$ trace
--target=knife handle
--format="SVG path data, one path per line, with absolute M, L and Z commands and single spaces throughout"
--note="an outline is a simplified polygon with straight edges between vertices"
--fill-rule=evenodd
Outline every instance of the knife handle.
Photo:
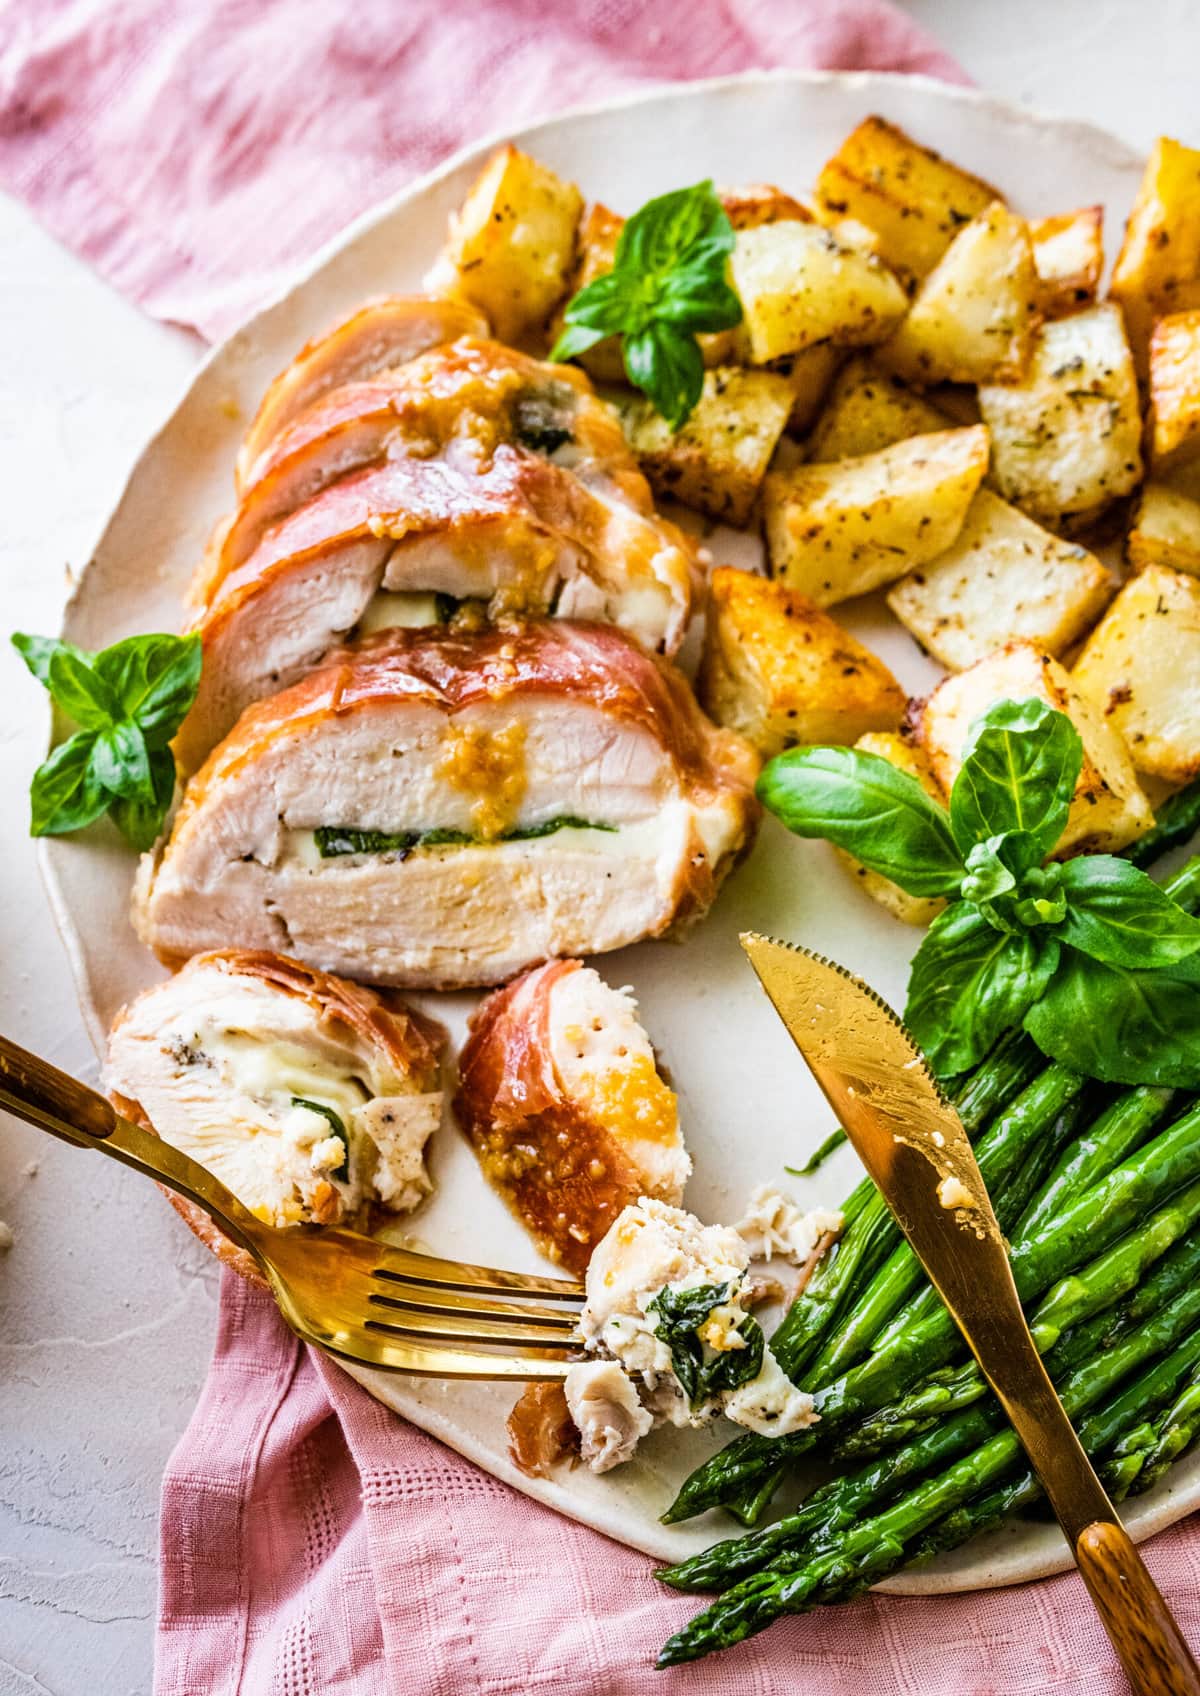
M 1085 1527 L 1076 1541 L 1076 1560 L 1095 1606 L 1136 1696 L 1200 1696 L 1200 1672 L 1163 1598 L 1125 1530 L 1116 1523 L 1097 1521 Z

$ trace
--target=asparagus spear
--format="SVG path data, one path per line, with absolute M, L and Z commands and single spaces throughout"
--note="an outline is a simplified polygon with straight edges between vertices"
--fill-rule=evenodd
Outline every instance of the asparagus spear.
M 1187 842 L 1200 828 L 1200 779 L 1196 779 L 1167 799 L 1156 808 L 1154 829 L 1125 851 L 1125 856 L 1136 866 L 1143 868 L 1151 864 L 1172 848 Z
M 1082 1273 L 1065 1279 L 1047 1294 L 1031 1324 L 1032 1333 L 1055 1379 L 1063 1377 L 1142 1324 L 1200 1278 L 1200 1237 L 1179 1241 L 1200 1214 L 1199 1181 L 1137 1231 L 1130 1233 Z M 658 1574 L 680 1590 L 717 1588 L 768 1563 L 778 1551 L 802 1540 L 813 1541 L 850 1525 L 867 1508 L 876 1508 L 908 1480 L 956 1458 L 1003 1426 L 1002 1413 L 994 1400 L 958 1418 L 943 1421 L 852 1475 L 837 1477 L 811 1494 L 795 1512 L 759 1533 L 725 1540 Z M 1134 1298 L 1114 1317 L 1108 1305 L 1135 1291 Z M 975 1367 L 977 1390 L 971 1401 L 981 1401 L 987 1385 Z M 1159 1259 L 1163 1262 L 1143 1281 L 1144 1274 Z
M 842 1591 L 865 1562 L 873 1579 L 882 1575 L 878 1551 L 885 1546 L 896 1565 L 904 1561 L 906 1548 L 936 1523 L 974 1497 L 1001 1483 L 1020 1461 L 1022 1450 L 1014 1432 L 1005 1428 L 937 1476 L 922 1481 L 910 1493 L 873 1518 L 856 1522 L 834 1548 L 802 1553 L 786 1550 L 770 1567 L 738 1583 L 669 1640 L 659 1657 L 659 1667 L 694 1659 L 714 1649 L 728 1647 L 761 1630 L 783 1614 L 804 1611 Z M 1200 1363 L 1200 1288 L 1193 1286 L 1117 1347 L 1084 1364 L 1061 1385 L 1062 1402 L 1072 1418 L 1101 1400 L 1132 1371 L 1170 1350 L 1155 1370 L 1079 1430 L 1091 1454 L 1105 1451 L 1128 1424 L 1141 1419 L 1149 1394 L 1145 1380 L 1152 1378 L 1159 1401 Z
M 1173 1462 L 1192 1446 L 1200 1432 L 1200 1379 L 1193 1377 L 1164 1417 L 1157 1425 L 1155 1441 L 1150 1447 L 1136 1479 L 1136 1489 L 1140 1493 L 1151 1488 Z
M 939 1304 L 937 1310 L 817 1393 L 820 1424 L 786 1438 L 769 1440 L 750 1433 L 719 1452 L 687 1479 L 663 1520 L 674 1523 L 743 1493 L 773 1469 L 895 1398 L 927 1372 L 945 1364 L 954 1353 L 958 1333 L 947 1311 Z M 1079 1266 L 1088 1252 L 1102 1251 L 1173 1192 L 1200 1177 L 1200 1107 L 1194 1107 L 1068 1206 L 1050 1227 L 1014 1246 L 1010 1258 L 1021 1299 L 1030 1299 Z
M 1200 1183 L 1194 1183 L 1181 1192 L 1082 1271 L 1068 1275 L 1048 1292 L 1030 1317 L 1030 1329 L 1039 1352 L 1047 1353 L 1067 1330 L 1137 1290 L 1146 1270 L 1200 1221 Z M 902 1441 L 940 1417 L 973 1404 L 987 1393 L 987 1383 L 973 1359 L 960 1366 L 936 1372 L 896 1402 L 877 1411 L 842 1438 L 835 1451 L 840 1459 L 857 1459 Z M 1196 1254 L 1196 1273 L 1200 1276 L 1200 1253 Z

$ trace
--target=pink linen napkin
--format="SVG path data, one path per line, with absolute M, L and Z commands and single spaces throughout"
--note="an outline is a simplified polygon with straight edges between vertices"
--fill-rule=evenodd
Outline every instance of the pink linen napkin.
M 490 0 L 357 0 L 345 6 L 302 0 L 6 0 L 0 8 L 0 184 L 28 202 L 56 235 L 151 312 L 217 339 L 283 286 L 299 262 L 358 214 L 472 139 L 632 88 L 760 67 L 881 68 L 965 80 L 957 66 L 886 0 Z
M 1127 1687 L 1078 1576 L 1023 1587 L 925 1600 L 874 1595 L 778 1625 L 765 1635 L 695 1666 L 654 1673 L 653 1655 L 699 1605 L 658 1585 L 648 1560 L 527 1500 L 388 1413 L 337 1368 L 291 1338 L 267 1294 L 225 1272 L 216 1354 L 202 1400 L 168 1468 L 163 1490 L 161 1608 L 156 1696 L 598 1696 L 1004 1696 L 1127 1696 Z M 1179 1526 L 1157 1538 L 1144 1554 L 1189 1640 L 1200 1641 L 1200 1543 Z

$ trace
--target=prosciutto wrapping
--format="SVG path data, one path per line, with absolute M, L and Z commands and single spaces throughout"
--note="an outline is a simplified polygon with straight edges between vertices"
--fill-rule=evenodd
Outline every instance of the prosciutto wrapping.
M 168 840 L 143 861 L 135 895 L 135 921 L 143 939 L 168 960 L 231 943 L 278 950 L 366 982 L 439 988 L 491 985 L 549 958 L 606 952 L 702 915 L 757 827 L 756 756 L 741 739 L 706 720 L 680 674 L 610 626 L 547 620 L 513 631 L 459 636 L 393 629 L 339 654 L 301 682 L 248 710 L 190 783 Z
M 543 965 L 486 999 L 472 1018 L 470 1036 L 460 1057 L 455 1114 L 491 1182 L 544 1251 L 576 1273 L 584 1272 L 592 1251 L 624 1207 L 646 1194 L 676 1204 L 691 1168 L 680 1131 L 675 1095 L 662 1077 L 630 993 L 610 988 L 596 971 L 573 959 Z
M 369 990 L 271 953 L 235 949 L 196 956 L 173 978 L 147 991 L 117 1016 L 110 1038 L 104 1079 L 117 1108 L 206 1166 L 265 1222 L 281 1228 L 305 1222 L 363 1224 L 374 1205 L 395 1212 L 410 1211 L 430 1190 L 423 1148 L 441 1119 L 440 1057 L 445 1038 L 441 1028 L 389 994 Z M 221 1235 L 207 1214 L 169 1190 L 173 1205 L 214 1252 L 245 1275 L 257 1276 L 252 1258 Z

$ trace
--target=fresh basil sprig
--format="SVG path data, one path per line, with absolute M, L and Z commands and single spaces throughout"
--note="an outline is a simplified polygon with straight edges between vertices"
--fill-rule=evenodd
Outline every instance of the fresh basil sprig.
M 31 785 L 31 835 L 58 835 L 80 829 L 109 812 L 133 848 L 148 849 L 158 835 L 175 791 L 175 762 L 168 744 L 194 701 L 200 681 L 202 657 L 200 635 L 149 634 L 130 637 L 94 654 L 61 640 L 17 633 L 11 639 L 32 674 L 44 685 L 59 708 L 80 727 L 35 772 Z
M 611 270 L 597 277 L 574 296 L 564 312 L 564 328 L 550 354 L 553 361 L 571 360 L 610 335 L 622 335 L 625 370 L 630 382 L 644 391 L 674 430 L 680 429 L 700 398 L 705 374 L 697 334 L 731 328 L 742 320 L 742 305 L 728 278 L 728 261 L 734 246 L 734 229 L 709 180 L 650 200 L 623 225 Z
M 1105 1081 L 1200 1087 L 1200 924 L 1132 863 L 1109 854 L 1046 862 L 1066 823 L 1082 764 L 1083 747 L 1071 719 L 1040 700 L 998 702 L 971 727 L 947 811 L 931 800 L 917 780 L 876 756 L 841 747 L 803 747 L 770 760 L 759 781 L 759 797 L 796 835 L 827 838 L 914 896 L 949 898 L 912 961 L 905 1022 L 939 1076 L 954 1075 L 976 1064 L 1005 1030 L 1022 1024 L 1047 1055 Z
M 697 1286 L 679 1290 L 666 1285 L 646 1307 L 658 1317 L 655 1335 L 669 1346 L 673 1369 L 691 1406 L 695 1407 L 721 1391 L 733 1389 L 755 1377 L 761 1371 L 764 1355 L 764 1336 L 755 1319 L 743 1317 L 739 1329 L 745 1344 L 744 1348 L 716 1351 L 707 1359 L 698 1331 L 711 1312 L 730 1297 L 730 1284 Z

